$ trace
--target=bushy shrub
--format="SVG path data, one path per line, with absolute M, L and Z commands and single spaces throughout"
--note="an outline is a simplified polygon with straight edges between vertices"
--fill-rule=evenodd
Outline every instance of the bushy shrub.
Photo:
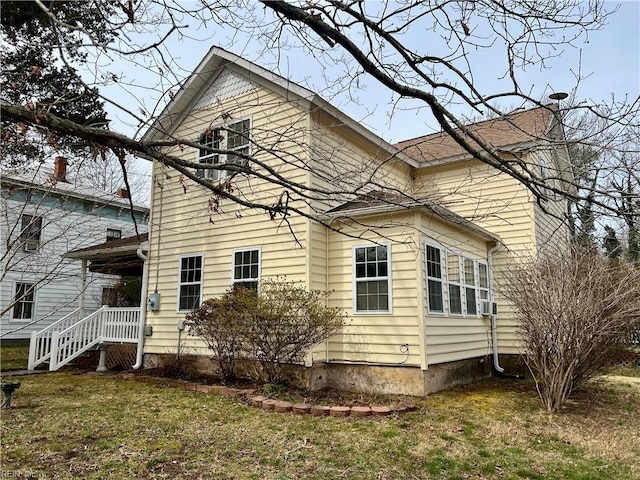
M 213 354 L 219 365 L 222 377 L 226 380 L 233 380 L 236 376 L 237 359 L 247 357 L 248 346 L 246 342 L 246 334 L 248 326 L 254 322 L 252 318 L 256 312 L 258 301 L 255 292 L 241 287 L 228 291 L 220 298 L 206 300 L 197 308 L 186 315 L 185 325 L 190 335 L 201 337 Z
M 228 380 L 235 378 L 237 359 L 244 358 L 257 361 L 263 377 L 269 382 L 276 383 L 283 380 L 282 368 L 284 364 L 300 363 L 309 349 L 339 332 L 344 324 L 344 313 L 339 309 L 326 306 L 327 292 L 309 291 L 295 283 L 278 280 L 263 280 L 259 294 L 243 288 L 232 288 L 219 299 L 208 299 L 198 308 L 186 316 L 186 325 L 190 334 L 201 337 L 212 351 L 219 363 L 223 377 Z
M 500 290 L 515 308 L 525 361 L 535 380 L 539 395 L 549 411 L 558 411 L 573 391 L 597 373 L 622 346 L 629 345 L 632 331 L 640 326 L 640 271 L 631 265 L 611 261 L 591 251 L 574 250 L 569 253 L 550 254 L 538 260 L 533 260 L 510 266 Z
M 257 314 L 249 329 L 248 342 L 261 365 L 263 373 L 269 382 L 277 382 L 282 380 L 282 368 L 283 364 L 301 363 L 305 353 L 312 347 L 338 333 L 344 324 L 344 314 L 341 309 L 326 307 L 327 292 L 315 291 L 308 291 L 303 287 L 292 282 L 273 280 L 264 280 L 261 285 Z

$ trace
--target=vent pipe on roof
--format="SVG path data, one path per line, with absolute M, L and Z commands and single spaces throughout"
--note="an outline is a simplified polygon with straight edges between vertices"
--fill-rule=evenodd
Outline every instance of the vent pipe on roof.
M 56 180 L 61 181 L 66 181 L 66 171 L 68 163 L 67 159 L 61 156 L 57 156 L 54 160 L 54 176 Z
M 119 188 L 116 193 L 117 196 L 121 198 L 126 199 L 130 198 L 130 194 L 128 189 L 124 188 Z

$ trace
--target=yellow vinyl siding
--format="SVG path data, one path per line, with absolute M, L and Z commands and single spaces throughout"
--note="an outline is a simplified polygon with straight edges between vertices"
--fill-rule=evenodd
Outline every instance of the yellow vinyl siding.
M 312 170 L 311 180 L 313 186 L 327 191 L 356 192 L 363 193 L 385 189 L 389 192 L 397 191 L 409 193 L 411 189 L 411 171 L 410 167 L 377 146 L 367 142 L 341 124 L 337 124 L 331 118 L 319 111 L 312 113 L 311 144 Z M 321 212 L 353 198 L 341 194 L 324 199 L 320 199 L 312 204 Z
M 342 333 L 329 341 L 328 356 L 330 361 L 347 361 L 412 366 L 421 366 L 420 313 L 417 308 L 418 284 L 416 278 L 416 252 L 411 244 L 404 244 L 409 235 L 415 236 L 415 231 L 405 225 L 411 226 L 414 218 L 412 213 L 401 214 L 367 218 L 367 222 L 377 223 L 381 220 L 393 220 L 402 225 L 378 229 L 386 238 L 382 239 L 380 235 L 368 233 L 361 238 L 352 238 L 336 232 L 329 232 L 328 258 L 329 288 L 333 293 L 330 298 L 330 305 L 344 309 L 348 315 L 347 323 Z M 391 313 L 353 313 L 353 247 L 373 245 L 373 242 L 390 243 L 391 257 Z M 344 225 L 345 231 L 352 234 L 362 234 L 357 227 Z M 408 355 L 401 350 L 406 343 L 409 347 Z
M 235 249 L 257 247 L 261 248 L 261 278 L 284 276 L 289 280 L 306 283 L 308 276 L 308 221 L 300 215 L 288 216 L 289 226 L 278 218 L 272 221 L 264 210 L 243 207 L 230 200 L 221 199 L 217 212 L 210 209 L 211 192 L 171 170 L 154 164 L 153 214 L 151 229 L 149 291 L 157 289 L 161 296 L 160 312 L 148 312 L 147 323 L 153 326 L 154 334 L 145 341 L 145 353 L 171 353 L 177 350 L 177 324 L 185 314 L 176 312 L 180 256 L 204 254 L 202 299 L 219 296 L 232 285 L 232 253 Z M 308 151 L 305 147 L 308 134 L 307 113 L 296 105 L 263 88 L 257 88 L 239 97 L 233 98 L 209 108 L 192 112 L 174 132 L 177 138 L 190 138 L 195 142 L 208 127 L 214 128 L 223 124 L 222 117 L 237 119 L 250 117 L 252 121 L 252 138 L 260 145 L 277 148 L 279 157 L 254 148 L 252 154 L 288 179 L 303 185 L 308 185 Z M 233 180 L 233 193 L 249 202 L 275 203 L 284 188 L 261 180 L 238 177 Z M 210 354 L 203 343 L 187 336 L 185 331 L 182 342 L 191 353 Z M 192 148 L 174 149 L 170 152 L 191 161 L 197 161 L 197 150 Z M 294 200 L 291 204 L 304 209 L 304 203 Z M 262 167 L 254 165 L 256 172 L 267 173 Z
M 421 281 L 421 294 L 424 300 L 424 313 L 426 353 L 426 363 L 429 365 L 466 359 L 485 355 L 490 352 L 489 335 L 489 321 L 478 315 L 465 316 L 448 314 L 448 297 L 447 278 L 443 277 L 443 300 L 445 313 L 428 313 L 427 304 L 427 286 L 426 281 Z M 445 251 L 449 250 L 470 259 L 486 263 L 488 246 L 486 241 L 469 234 L 461 228 L 456 228 L 444 225 L 433 217 L 421 215 L 421 243 L 420 266 L 422 278 L 426 279 L 424 243 L 437 246 Z M 441 267 L 446 270 L 445 263 Z
M 525 187 L 512 177 L 476 160 L 467 160 L 422 170 L 416 181 L 416 188 L 424 190 L 429 187 L 441 198 L 445 206 L 499 237 L 503 244 L 493 257 L 494 293 L 498 308 L 497 325 L 499 353 L 519 353 L 516 330 L 517 326 L 512 307 L 499 294 L 499 283 L 503 277 L 502 272 L 520 256 L 534 255 L 536 251 L 536 219 L 531 194 Z

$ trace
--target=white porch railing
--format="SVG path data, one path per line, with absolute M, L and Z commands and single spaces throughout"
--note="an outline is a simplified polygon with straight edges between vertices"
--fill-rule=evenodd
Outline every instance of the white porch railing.
M 53 332 L 64 330 L 71 326 L 79 320 L 79 314 L 80 310 L 79 307 L 52 324 L 37 332 L 32 332 L 30 342 L 28 362 L 28 370 L 34 370 L 36 366 L 46 361 L 50 358 L 51 348 L 51 341 Z
M 29 369 L 33 369 L 38 363 L 49 360 L 49 369 L 53 371 L 58 369 L 88 350 L 102 343 L 137 343 L 140 315 L 140 307 L 127 308 L 123 307 L 112 308 L 105 306 L 83 318 L 72 323 L 58 323 L 50 326 L 43 336 L 39 336 L 44 330 L 33 335 L 30 350 L 30 358 Z M 46 341 L 38 340 L 45 337 Z M 32 365 L 31 359 L 33 355 L 34 360 Z M 37 358 L 41 359 L 36 363 Z

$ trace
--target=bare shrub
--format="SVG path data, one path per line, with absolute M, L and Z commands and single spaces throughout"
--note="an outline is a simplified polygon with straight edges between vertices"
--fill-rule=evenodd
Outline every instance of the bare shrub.
M 190 335 L 199 336 L 213 352 L 215 358 L 219 363 L 222 376 L 227 380 L 236 378 L 236 364 L 239 359 L 257 360 L 260 373 L 268 382 L 277 383 L 283 380 L 283 365 L 301 362 L 307 350 L 337 333 L 344 324 L 344 314 L 341 309 L 326 307 L 325 302 L 328 292 L 308 291 L 303 287 L 292 282 L 277 280 L 263 280 L 259 294 L 241 287 L 229 289 L 220 299 L 208 299 L 199 307 L 187 315 L 185 323 Z
M 282 368 L 284 364 L 300 363 L 308 349 L 338 333 L 344 324 L 344 312 L 338 308 L 327 307 L 325 301 L 330 293 L 319 291 L 307 291 L 304 287 L 291 282 L 272 280 L 264 280 L 261 285 L 261 291 L 259 297 L 259 312 L 249 330 L 248 342 L 260 363 L 264 375 L 270 383 L 283 381 Z
M 572 392 L 601 369 L 621 346 L 628 345 L 632 331 L 640 325 L 640 271 L 630 265 L 612 261 L 592 252 L 575 250 L 565 253 L 550 254 L 536 261 L 525 261 L 511 267 L 500 289 L 504 296 L 514 304 L 519 324 L 518 330 L 522 343 L 524 359 L 534 378 L 541 399 L 550 412 L 558 411 Z
M 202 339 L 212 351 L 217 362 L 222 376 L 226 380 L 232 380 L 236 378 L 237 360 L 247 356 L 246 332 L 253 319 L 257 310 L 257 297 L 255 292 L 242 288 L 228 290 L 221 298 L 206 300 L 197 308 L 186 315 L 185 325 L 190 335 L 202 337 Z

